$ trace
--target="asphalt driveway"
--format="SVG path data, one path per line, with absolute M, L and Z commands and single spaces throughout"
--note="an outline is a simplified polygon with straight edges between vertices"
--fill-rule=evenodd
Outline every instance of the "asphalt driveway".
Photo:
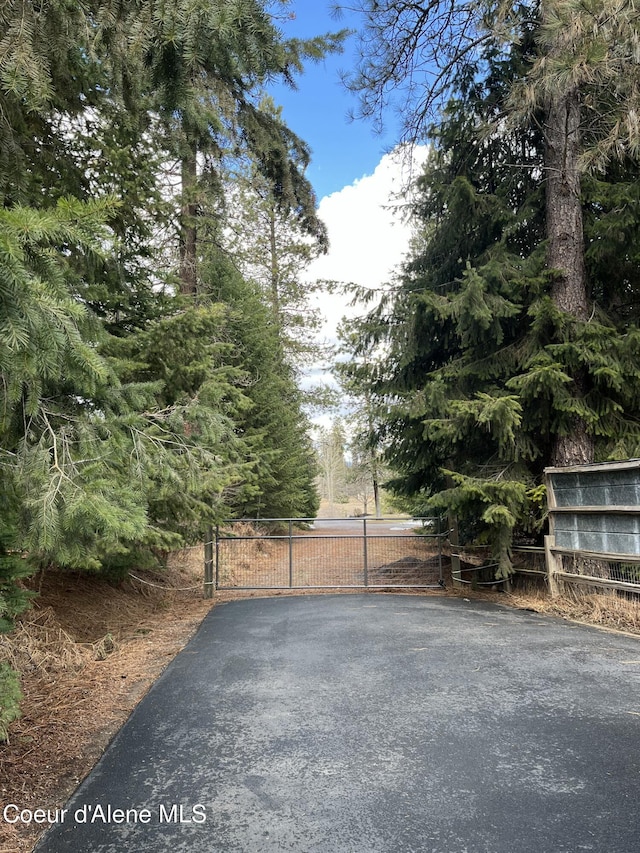
M 479 602 L 411 596 L 356 595 L 286 597 L 232 602 L 214 608 L 195 637 L 153 687 L 37 848 L 38 853 L 228 853 L 546 853 L 636 853 L 640 848 L 640 640 Z

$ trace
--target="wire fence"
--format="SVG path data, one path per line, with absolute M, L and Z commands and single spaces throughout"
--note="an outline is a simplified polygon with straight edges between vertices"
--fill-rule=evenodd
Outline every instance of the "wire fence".
M 491 547 L 487 545 L 463 544 L 465 545 L 450 545 L 450 555 L 460 561 L 452 564 L 452 580 L 455 585 L 466 585 L 476 588 L 488 587 L 499 588 L 511 583 L 513 576 L 506 578 L 496 578 L 498 563 L 492 553 Z M 541 579 L 546 579 L 547 571 L 544 546 L 516 545 L 509 552 L 514 575 L 528 575 L 537 576 Z
M 358 519 L 279 519 L 230 521 L 216 530 L 214 543 L 215 585 L 218 590 L 388 588 L 437 589 L 444 585 L 445 558 L 442 545 L 447 532 L 439 518 L 386 518 L 380 519 L 362 518 Z
M 599 556 L 585 556 L 582 552 L 574 553 L 558 553 L 557 558 L 558 568 L 554 576 L 563 582 L 580 584 L 636 593 L 640 593 L 640 560 L 636 561 L 629 559 L 611 559 Z

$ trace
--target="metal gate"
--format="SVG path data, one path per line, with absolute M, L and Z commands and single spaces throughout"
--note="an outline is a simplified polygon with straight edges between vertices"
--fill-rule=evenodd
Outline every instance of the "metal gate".
M 230 521 L 216 529 L 207 549 L 206 583 L 219 590 L 329 589 L 384 588 L 437 589 L 443 586 L 443 540 L 447 535 L 446 525 L 437 518 L 391 518 L 308 519 L 246 519 Z

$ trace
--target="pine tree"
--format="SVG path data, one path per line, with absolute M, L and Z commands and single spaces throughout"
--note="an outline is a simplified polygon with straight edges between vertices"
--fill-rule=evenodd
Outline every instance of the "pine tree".
M 339 50 L 344 33 L 302 41 L 283 39 L 272 17 L 260 0 L 228 0 L 214 4 L 206 0 L 183 0 L 169 5 L 158 1 L 148 4 L 134 27 L 134 39 L 141 44 L 165 135 L 165 149 L 180 162 L 181 209 L 180 220 L 180 279 L 182 292 L 193 296 L 198 290 L 198 224 L 203 211 L 202 184 L 221 187 L 221 159 L 247 153 L 259 172 L 273 188 L 280 210 L 293 211 L 304 229 L 314 235 L 321 227 L 316 217 L 313 189 L 303 173 L 311 157 L 307 146 L 272 110 L 261 107 L 261 87 L 267 80 L 279 78 L 293 85 L 294 75 L 302 70 L 304 60 L 319 60 L 328 52 Z M 199 157 L 205 168 L 199 168 Z
M 277 210 L 288 210 L 307 231 L 321 233 L 309 184 L 301 173 L 309 156 L 306 148 L 272 112 L 259 110 L 258 84 L 271 74 L 289 77 L 301 70 L 303 58 L 318 58 L 339 45 L 340 37 L 283 43 L 272 18 L 259 2 L 166 4 L 97 3 L 87 7 L 54 2 L 41 9 L 28 2 L 9 3 L 1 11 L 7 28 L 0 96 L 4 121 L 0 143 L 9 155 L 0 188 L 5 207 L 2 224 L 5 339 L 0 354 L 7 398 L 3 424 L 3 450 L 15 482 L 21 522 L 21 544 L 42 560 L 97 567 L 136 543 L 162 548 L 196 535 L 196 528 L 222 510 L 226 488 L 246 478 L 247 461 L 236 433 L 247 402 L 238 387 L 238 373 L 219 337 L 225 330 L 224 311 L 209 305 L 187 311 L 169 292 L 172 259 L 158 242 L 168 219 L 160 168 L 170 152 L 189 159 L 195 147 L 210 158 L 204 173 L 214 175 L 221 156 L 251 150 L 258 172 L 277 185 Z M 308 461 L 288 473 L 300 476 L 310 515 L 314 496 L 306 489 Z M 206 335 L 211 345 L 199 346 L 200 335 Z
M 285 359 L 280 328 L 264 295 L 254 282 L 245 280 L 221 253 L 210 252 L 202 274 L 211 298 L 226 305 L 226 334 L 230 349 L 227 362 L 243 377 L 240 381 L 248 403 L 236 424 L 247 449 L 247 459 L 250 463 L 242 489 L 238 489 L 231 506 L 236 514 L 245 517 L 314 517 L 319 505 L 314 483 L 316 472 L 314 455 L 309 434 L 309 424 L 302 408 L 303 396 L 296 383 L 295 373 Z
M 386 417 L 386 409 L 379 409 L 379 399 L 370 388 L 372 365 L 382 353 L 373 351 L 362 351 L 360 335 L 363 331 L 363 319 L 344 320 L 337 331 L 341 344 L 340 351 L 346 360 L 336 362 L 333 368 L 341 387 L 343 402 L 350 410 L 347 420 L 351 434 L 349 445 L 352 461 L 350 478 L 360 485 L 360 493 L 365 496 L 371 493 L 376 517 L 381 517 L 381 482 L 391 476 L 383 461 L 384 449 L 381 439 L 379 425 Z
M 477 4 L 435 2 L 426 6 L 400 0 L 360 3 L 366 21 L 361 63 L 349 85 L 362 93 L 362 114 L 380 118 L 390 101 L 400 98 L 406 136 L 413 140 L 423 137 L 435 115 L 458 85 L 466 66 L 475 69 L 479 86 L 486 77 L 489 56 L 507 55 L 522 40 L 522 27 L 536 27 L 536 44 L 527 57 L 528 64 L 505 93 L 504 105 L 509 104 L 517 121 L 537 110 L 544 139 L 546 246 L 546 268 L 553 281 L 549 293 L 555 309 L 566 314 L 565 337 L 585 323 L 596 308 L 590 299 L 582 216 L 582 168 L 586 162 L 604 163 L 611 155 L 626 157 L 640 137 L 633 127 L 637 97 L 637 16 L 632 4 L 613 2 L 594 6 L 556 0 L 521 6 L 499 3 L 489 9 Z M 555 433 L 550 460 L 559 465 L 593 460 L 596 436 L 588 415 L 589 379 L 581 364 L 566 365 L 567 387 L 571 392 L 573 413 Z M 499 135 L 507 117 L 502 110 L 484 136 Z M 583 141 L 583 125 L 588 124 L 589 142 Z
M 371 390 L 392 415 L 381 425 L 381 440 L 387 443 L 389 463 L 400 473 L 392 484 L 398 492 L 412 497 L 417 511 L 448 509 L 461 515 L 467 530 L 490 538 L 503 577 L 510 572 L 509 548 L 514 527 L 523 535 L 535 535 L 541 524 L 541 469 L 553 459 L 559 437 L 575 434 L 576 420 L 588 425 L 598 459 L 631 452 L 638 446 L 637 422 L 640 385 L 634 354 L 639 340 L 632 309 L 619 310 L 622 290 L 632 305 L 637 276 L 629 255 L 635 244 L 635 225 L 620 219 L 619 198 L 635 198 L 637 166 L 612 169 L 606 180 L 584 182 L 584 203 L 590 302 L 599 300 L 593 316 L 581 319 L 557 306 L 556 273 L 547 267 L 544 175 L 545 141 L 535 120 L 524 128 L 506 125 L 479 141 L 478 128 L 494 125 L 505 95 L 523 70 L 520 47 L 509 57 L 489 53 L 485 58 L 490 71 L 482 86 L 473 67 L 460 77 L 460 96 L 450 102 L 442 122 L 432 130 L 437 145 L 420 181 L 421 193 L 414 210 L 420 228 L 394 297 L 378 307 L 363 326 L 359 352 L 368 352 L 372 342 L 385 341 L 385 357 L 364 375 Z M 624 283 L 613 283 L 601 259 L 629 274 Z M 575 391 L 576 376 L 583 377 L 579 394 Z M 617 246 L 611 238 L 614 232 L 622 238 Z
M 316 443 L 319 467 L 319 476 L 321 496 L 326 499 L 330 506 L 332 512 L 335 512 L 335 505 L 347 499 L 347 487 L 348 471 L 346 458 L 347 446 L 347 441 L 344 423 L 338 418 L 333 421 L 330 427 L 319 427 Z
M 326 252 L 328 244 L 325 226 L 318 221 L 311 235 L 300 220 L 298 213 L 290 209 L 283 209 L 275 189 L 253 164 L 249 163 L 240 171 L 228 176 L 228 188 L 224 219 L 223 245 L 244 276 L 256 282 L 261 289 L 265 303 L 269 305 L 288 363 L 296 369 L 318 360 L 325 350 L 313 341 L 321 325 L 320 309 L 312 307 L 310 298 L 315 289 L 302 279 L 306 269 L 313 259 Z M 280 112 L 269 99 L 263 99 L 262 109 L 279 117 Z

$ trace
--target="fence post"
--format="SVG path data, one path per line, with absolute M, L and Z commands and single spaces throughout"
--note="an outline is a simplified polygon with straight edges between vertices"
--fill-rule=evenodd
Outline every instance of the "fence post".
M 219 525 L 216 525 L 215 532 L 215 582 L 214 587 L 217 591 L 220 585 L 220 529 Z
M 363 547 L 364 569 L 364 574 L 363 578 L 365 587 L 368 587 L 368 553 L 367 530 L 367 521 L 366 517 L 363 517 Z
M 289 548 L 289 585 L 290 590 L 293 586 L 293 524 L 292 519 L 289 519 L 288 524 Z
M 462 588 L 461 575 L 461 566 L 460 557 L 458 551 L 459 542 L 458 523 L 458 518 L 450 513 L 448 520 L 449 531 L 448 535 L 451 553 L 451 558 L 452 580 L 454 588 Z
M 551 549 L 555 543 L 555 536 L 551 535 L 545 535 L 544 539 L 545 555 L 549 588 L 551 596 L 556 599 L 560 594 L 560 589 L 557 577 L 559 559 L 557 554 Z
M 210 525 L 207 530 L 204 546 L 204 598 L 209 599 L 213 597 L 213 529 Z

